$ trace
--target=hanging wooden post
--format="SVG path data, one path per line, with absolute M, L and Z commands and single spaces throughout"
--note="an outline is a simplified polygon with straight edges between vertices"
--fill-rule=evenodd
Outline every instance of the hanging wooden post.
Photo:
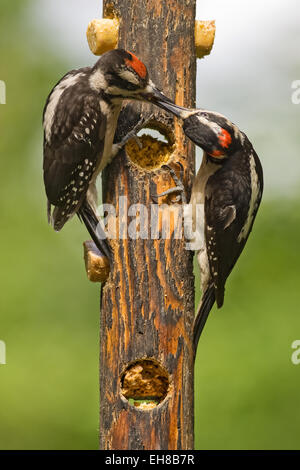
M 174 240 L 174 230 L 169 239 L 151 239 L 150 218 L 151 191 L 159 193 L 174 185 L 169 172 L 160 167 L 169 158 L 160 159 L 159 155 L 148 165 L 147 154 L 139 160 L 137 148 L 136 155 L 130 159 L 124 152 L 117 156 L 104 173 L 103 181 L 104 185 L 103 200 L 116 208 L 117 214 L 126 198 L 127 209 L 134 204 L 143 204 L 149 212 L 148 239 L 117 239 L 112 241 L 114 253 L 114 265 L 109 277 L 102 290 L 100 329 L 100 449 L 193 449 L 193 423 L 194 419 L 192 327 L 194 316 L 194 286 L 192 254 L 186 250 L 184 238 Z M 119 25 L 118 46 L 134 53 L 147 65 L 151 80 L 179 105 L 191 107 L 195 105 L 195 0 L 174 0 L 171 4 L 162 0 L 104 0 L 104 18 L 117 18 Z M 184 136 L 180 124 L 156 108 L 144 103 L 139 109 L 145 117 L 155 113 L 151 127 L 158 129 L 167 137 L 170 149 L 169 155 L 171 163 L 180 161 L 184 168 L 184 184 L 189 195 L 194 171 L 194 150 L 192 145 Z M 124 220 L 124 215 L 119 217 L 117 231 L 122 224 L 130 224 L 131 218 Z
M 116 158 L 104 173 L 103 200 L 115 206 L 117 215 L 117 239 L 111 242 L 114 254 L 114 263 L 108 278 L 108 264 L 91 241 L 84 244 L 87 275 L 93 282 L 106 282 L 102 289 L 100 343 L 100 448 L 115 450 L 163 449 L 168 450 L 193 449 L 193 368 L 192 327 L 194 315 L 194 294 L 192 256 L 185 248 L 184 238 L 177 239 L 182 214 L 175 210 L 170 227 L 170 237 L 162 237 L 164 219 L 175 208 L 171 201 L 163 200 L 171 205 L 160 206 L 163 216 L 152 220 L 151 195 L 159 193 L 173 185 L 169 172 L 163 169 L 163 164 L 180 162 L 184 171 L 183 180 L 189 197 L 194 169 L 194 148 L 184 137 L 180 124 L 156 108 L 151 109 L 149 104 L 133 106 L 146 118 L 153 114 L 149 127 L 159 130 L 167 139 L 168 143 L 162 143 L 149 136 L 141 137 L 142 149 L 134 142 L 128 144 L 126 150 Z M 190 107 L 195 103 L 195 54 L 200 58 L 210 53 L 214 40 L 215 26 L 213 21 L 195 21 L 195 0 L 173 0 L 171 4 L 160 0 L 104 0 L 104 20 L 92 20 L 88 27 L 87 36 L 92 53 L 99 55 L 115 47 L 121 47 L 132 51 L 147 64 L 152 80 L 179 105 Z M 127 231 L 130 215 L 140 217 L 144 215 L 143 227 L 141 220 L 134 222 L 141 236 L 132 239 Z M 126 108 L 123 124 L 132 119 L 132 109 Z

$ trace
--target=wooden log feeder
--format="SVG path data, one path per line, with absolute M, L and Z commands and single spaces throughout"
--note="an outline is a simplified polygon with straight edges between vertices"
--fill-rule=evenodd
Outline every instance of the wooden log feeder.
M 132 139 L 103 172 L 103 201 L 112 205 L 116 211 L 116 238 L 109 241 L 113 251 L 113 264 L 108 276 L 107 264 L 90 241 L 85 243 L 85 261 L 89 280 L 106 282 L 102 284 L 100 330 L 100 448 L 112 450 L 194 449 L 194 399 L 192 330 L 194 317 L 194 295 L 193 252 L 186 251 L 182 223 L 181 204 L 174 204 L 175 195 L 159 199 L 159 207 L 154 203 L 151 195 L 163 192 L 174 185 L 171 174 L 162 166 L 167 163 L 177 171 L 179 161 L 183 168 L 183 182 L 189 198 L 194 172 L 194 147 L 184 135 L 180 122 L 158 108 L 146 103 L 133 105 L 138 117 L 151 118 L 142 132 L 139 145 Z M 146 64 L 152 81 L 168 96 L 181 106 L 195 107 L 196 58 L 195 29 L 195 14 L 196 0 L 173 0 L 170 4 L 161 0 L 103 0 L 104 20 L 94 20 L 89 24 L 87 34 L 91 49 L 96 55 L 114 47 L 124 48 L 134 53 Z M 201 54 L 209 53 L 209 41 L 213 42 L 214 24 L 200 29 L 205 38 Z M 164 220 L 170 220 L 170 237 L 162 237 Z M 130 237 L 128 229 L 133 222 L 139 237 Z M 160 132 L 160 138 L 148 132 L 149 128 Z M 155 219 L 157 226 L 153 229 L 153 214 L 159 213 Z M 146 218 L 140 218 L 142 211 Z

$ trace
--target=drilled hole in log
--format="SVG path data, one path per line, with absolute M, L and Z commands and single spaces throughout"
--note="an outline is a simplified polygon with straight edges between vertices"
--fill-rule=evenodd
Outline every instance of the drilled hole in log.
M 138 138 L 142 147 L 140 148 L 136 140 L 130 139 L 126 145 L 126 152 L 131 161 L 140 168 L 151 171 L 159 168 L 170 161 L 175 148 L 175 141 L 174 136 L 171 130 L 161 123 L 153 122 L 149 122 L 146 128 L 142 128 L 138 134 Z
M 128 365 L 121 375 L 121 393 L 128 401 L 132 405 L 144 410 L 152 409 L 162 402 L 167 395 L 170 387 L 169 375 L 166 369 L 157 362 L 152 359 L 140 359 L 142 360 L 137 360 Z

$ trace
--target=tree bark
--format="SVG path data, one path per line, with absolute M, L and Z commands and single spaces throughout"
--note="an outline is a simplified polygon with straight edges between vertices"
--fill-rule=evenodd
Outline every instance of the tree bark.
M 143 449 L 193 449 L 193 427 L 194 413 L 192 328 L 194 316 L 194 283 L 192 253 L 186 250 L 184 238 L 175 239 L 173 223 L 170 239 L 117 239 L 112 241 L 114 264 L 108 280 L 102 288 L 100 328 L 100 449 Z M 118 17 L 120 24 L 118 47 L 127 49 L 135 54 L 146 64 L 152 81 L 178 104 L 189 107 L 195 106 L 195 82 L 196 64 L 194 38 L 196 0 L 104 0 L 104 17 Z M 103 200 L 119 209 L 119 196 L 126 196 L 128 205 L 139 203 L 144 204 L 150 215 L 151 191 L 159 193 L 175 185 L 169 172 L 160 167 L 151 171 L 138 167 L 122 151 L 103 173 Z M 189 198 L 194 170 L 194 147 L 184 136 L 180 122 L 168 116 L 164 112 L 145 103 L 135 105 L 145 117 L 154 112 L 156 122 L 166 125 L 175 140 L 175 149 L 171 158 L 174 163 L 180 161 L 184 168 L 184 184 Z M 127 223 L 119 218 L 118 225 Z M 170 209 L 173 200 L 168 200 Z

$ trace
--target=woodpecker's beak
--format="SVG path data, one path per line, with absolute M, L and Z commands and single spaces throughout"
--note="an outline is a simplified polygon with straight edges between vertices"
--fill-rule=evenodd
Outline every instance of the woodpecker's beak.
M 181 107 L 175 104 L 172 100 L 167 97 L 159 90 L 152 84 L 149 84 L 146 89 L 144 93 L 140 93 L 143 100 L 150 102 L 171 113 L 178 117 L 183 118 L 185 117 L 185 112 L 190 110 L 186 108 Z

